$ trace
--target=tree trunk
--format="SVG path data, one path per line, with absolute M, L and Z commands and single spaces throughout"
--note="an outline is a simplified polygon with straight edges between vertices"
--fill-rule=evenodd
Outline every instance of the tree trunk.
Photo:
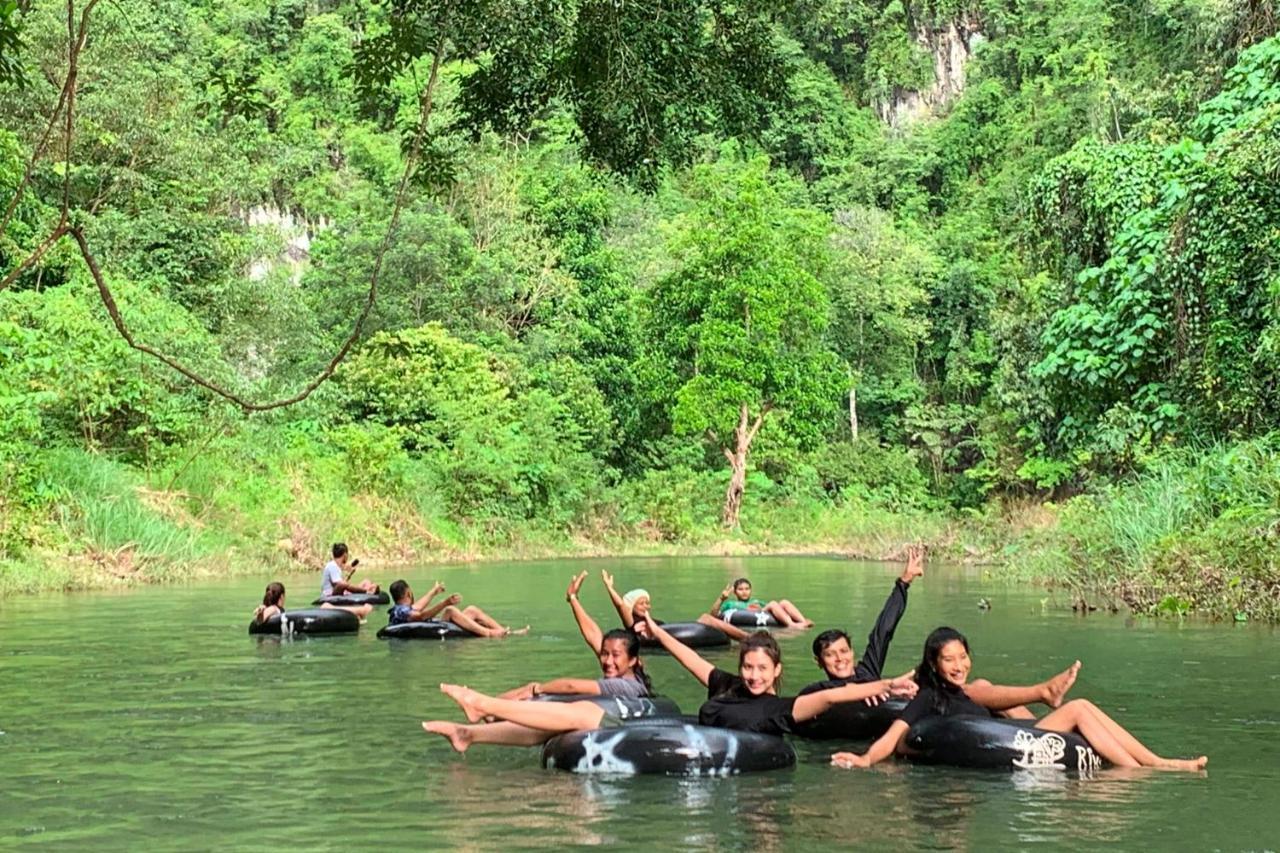
M 733 432 L 733 448 L 721 448 L 731 467 L 731 475 L 725 498 L 722 514 L 723 527 L 730 529 L 738 528 L 742 501 L 745 491 L 745 481 L 750 447 L 766 415 L 772 409 L 772 404 L 765 404 L 761 412 L 754 421 L 750 422 L 748 405 L 743 404 L 740 409 L 739 421 Z
M 856 443 L 858 439 L 859 429 L 856 398 L 856 388 L 851 387 L 848 394 L 849 420 L 851 435 L 851 441 Z

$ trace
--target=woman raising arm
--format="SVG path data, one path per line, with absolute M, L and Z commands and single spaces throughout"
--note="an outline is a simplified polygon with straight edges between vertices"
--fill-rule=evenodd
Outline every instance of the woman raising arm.
M 843 767 L 866 767 L 884 760 L 900 748 L 912 724 L 925 717 L 935 715 L 959 715 L 992 716 L 989 709 L 973 701 L 966 691 L 971 664 L 967 639 L 956 630 L 944 627 L 934 630 L 926 640 L 923 657 L 915 676 L 921 690 L 884 735 L 863 755 L 847 752 L 835 753 L 831 763 Z M 1063 733 L 1077 732 L 1105 759 L 1119 767 L 1147 767 L 1178 770 L 1201 770 L 1208 762 L 1204 755 L 1196 759 L 1169 759 L 1156 755 L 1094 704 L 1078 698 L 1065 703 L 1036 722 L 1035 728 Z M 1079 667 L 1078 661 L 1058 678 L 1045 683 L 1070 686 Z M 1007 701 L 1022 698 L 1021 694 L 1013 693 Z M 1021 688 L 994 688 L 1000 690 L 1017 691 Z M 1063 687 L 1056 697 L 1061 702 Z
M 781 653 L 774 638 L 765 632 L 750 635 L 741 642 L 739 654 L 739 671 L 737 675 L 719 669 L 665 631 L 650 615 L 648 619 L 650 632 L 672 656 L 708 689 L 708 699 L 699 710 L 699 722 L 704 725 L 776 734 L 789 733 L 796 723 L 813 718 L 838 703 L 872 699 L 890 695 L 909 697 L 915 694 L 915 683 L 907 679 L 883 679 L 861 684 L 850 684 L 797 697 L 778 696 L 782 673 Z

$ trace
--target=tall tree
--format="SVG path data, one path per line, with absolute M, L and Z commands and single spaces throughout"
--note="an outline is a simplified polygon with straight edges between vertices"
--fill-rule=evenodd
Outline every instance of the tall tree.
M 584 151 L 593 160 L 651 183 L 663 163 L 686 163 L 693 157 L 695 136 L 708 132 L 726 135 L 757 132 L 766 125 L 771 105 L 786 96 L 791 63 L 776 41 L 773 19 L 777 3 L 731 4 L 701 0 L 654 0 L 620 3 L 610 0 L 459 0 L 440 3 L 423 0 L 391 0 L 386 32 L 364 42 L 357 51 L 357 69 L 370 91 L 424 55 L 471 59 L 475 64 L 462 77 L 462 101 L 471 127 L 489 126 L 505 134 L 523 133 L 556 102 L 569 106 L 581 131 Z
M 841 404 L 843 374 L 833 354 L 823 346 L 829 311 L 827 292 L 820 278 L 829 268 L 829 218 L 791 200 L 793 185 L 760 158 L 744 163 L 727 156 L 716 163 L 695 168 L 690 191 L 694 206 L 679 222 L 671 248 L 681 261 L 679 269 L 659 281 L 647 296 L 645 308 L 646 346 L 641 372 L 650 393 L 668 415 L 676 433 L 703 436 L 729 463 L 730 475 L 721 518 L 726 527 L 738 526 L 751 446 L 770 415 L 802 445 L 815 445 L 832 412 Z

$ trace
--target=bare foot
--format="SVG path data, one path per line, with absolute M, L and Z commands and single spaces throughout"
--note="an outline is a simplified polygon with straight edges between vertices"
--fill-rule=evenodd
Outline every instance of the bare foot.
M 1208 760 L 1207 756 L 1200 756 L 1199 758 L 1193 759 L 1162 759 L 1160 763 L 1156 766 L 1161 769 L 1194 772 L 1204 770 L 1207 764 Z
M 1065 696 L 1074 684 L 1082 663 L 1078 660 L 1061 673 L 1045 682 L 1043 686 L 1043 702 L 1053 708 L 1058 708 L 1062 703 Z
M 510 628 L 506 629 L 506 634 L 514 636 L 528 634 L 531 626 L 527 625 L 519 629 L 512 629 Z
M 470 722 L 475 723 L 480 722 L 485 715 L 476 705 L 477 693 L 469 688 L 461 685 L 442 683 L 440 686 L 441 692 L 457 703 Z
M 470 729 L 466 726 L 445 721 L 424 721 L 422 725 L 423 729 L 428 732 L 438 734 L 448 739 L 452 748 L 459 753 L 464 753 L 472 743 L 472 737 Z

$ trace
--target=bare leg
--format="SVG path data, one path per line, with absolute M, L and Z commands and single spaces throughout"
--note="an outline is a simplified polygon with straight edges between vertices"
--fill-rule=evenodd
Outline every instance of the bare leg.
M 512 634 L 524 634 L 528 632 L 530 626 L 515 630 L 503 625 L 477 606 L 469 604 L 462 612 L 477 623 L 487 628 L 499 630 L 503 635 Z
M 1061 705 L 1063 698 L 1075 681 L 1081 665 L 1077 660 L 1072 666 L 1050 679 L 1035 685 L 1025 686 L 995 685 L 984 679 L 977 679 L 964 686 L 965 693 L 975 702 L 993 710 L 1004 711 L 1039 702 L 1056 708 Z
M 509 722 L 500 722 L 475 725 L 466 725 L 445 721 L 426 721 L 421 724 L 425 731 L 441 735 L 450 741 L 452 748 L 459 753 L 464 752 L 474 744 L 489 744 L 515 746 L 534 746 L 543 743 L 554 735 L 546 730 L 535 729 Z
M 1153 753 L 1116 722 L 1087 700 L 1078 699 L 1069 702 L 1037 722 L 1037 728 L 1062 732 L 1078 731 L 1105 758 L 1118 766 L 1144 766 L 1164 769 L 1201 770 L 1207 763 L 1207 756 L 1188 760 L 1163 758 Z
M 459 685 L 441 684 L 441 691 L 454 700 L 469 716 L 474 712 L 493 716 L 528 727 L 553 732 L 597 729 L 604 714 L 604 710 L 591 702 L 575 702 L 567 703 L 515 701 L 486 696 Z
M 965 693 L 975 702 L 994 711 L 1000 717 L 1011 719 L 1036 719 L 1036 715 L 1023 705 L 1006 706 L 1005 702 L 1013 700 L 1017 695 L 1012 691 L 1029 691 L 1035 688 L 1000 687 L 985 679 L 975 679 L 964 686 Z M 1010 691 L 1006 695 L 1003 691 Z
M 788 600 L 784 599 L 777 603 L 787 614 L 793 621 L 807 627 L 812 626 L 814 623 L 806 618 L 796 606 Z
M 790 614 L 777 602 L 770 601 L 765 607 L 766 611 L 771 615 L 784 627 L 794 627 L 795 623 Z
M 699 614 L 697 621 L 702 624 L 707 625 L 721 631 L 734 640 L 740 641 L 748 636 L 749 633 L 721 619 L 714 617 L 707 613 Z
M 506 627 L 499 623 L 478 607 L 474 605 L 469 605 L 464 608 L 462 612 L 478 623 L 488 628 L 494 628 L 501 629 Z
M 483 637 L 500 637 L 506 634 L 508 630 L 501 628 L 489 628 L 472 619 L 469 615 L 455 606 L 449 605 L 438 614 L 438 618 L 452 622 L 470 633 Z
M 356 605 L 335 605 L 328 603 L 321 604 L 321 609 L 340 609 L 354 614 L 363 622 L 366 618 L 373 610 L 373 606 L 368 604 L 355 606 Z

